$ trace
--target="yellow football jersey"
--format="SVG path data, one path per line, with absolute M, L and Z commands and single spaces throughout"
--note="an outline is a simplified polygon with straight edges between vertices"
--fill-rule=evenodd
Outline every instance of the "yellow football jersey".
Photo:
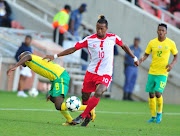
M 168 74 L 166 67 L 168 65 L 170 54 L 171 51 L 173 55 L 176 55 L 178 52 L 178 50 L 177 50 L 175 42 L 170 39 L 166 37 L 166 39 L 162 42 L 159 41 L 158 38 L 156 38 L 150 41 L 145 51 L 145 53 L 150 54 L 151 54 L 152 51 L 152 62 L 150 66 L 149 73 L 149 74 L 156 75 L 163 75 L 167 76 Z
M 32 59 L 31 61 L 27 61 L 25 64 L 36 73 L 42 76 L 47 78 L 52 81 L 58 78 L 63 73 L 65 69 L 59 65 L 51 61 L 52 62 L 47 62 L 47 60 L 43 60 L 42 57 L 37 56 L 35 55 L 31 55 Z

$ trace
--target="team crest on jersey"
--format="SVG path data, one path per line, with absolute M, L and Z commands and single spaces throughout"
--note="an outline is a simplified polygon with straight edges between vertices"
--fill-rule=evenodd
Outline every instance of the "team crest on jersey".
M 165 46 L 166 51 L 168 48 L 168 46 Z
M 160 49 L 162 49 L 162 46 L 157 47 Z
M 93 48 L 96 48 L 96 44 L 93 44 Z

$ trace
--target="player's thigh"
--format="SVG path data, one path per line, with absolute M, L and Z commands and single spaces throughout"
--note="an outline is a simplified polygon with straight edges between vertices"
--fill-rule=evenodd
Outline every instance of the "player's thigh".
M 52 82 L 51 87 L 51 91 L 50 89 L 49 94 L 53 97 L 60 97 L 58 96 L 63 97 L 65 98 L 68 92 L 69 88 L 69 79 L 70 81 L 69 74 L 68 76 L 66 72 L 65 74 L 63 74 L 57 79 Z
M 97 91 L 97 86 L 99 86 L 99 84 L 102 84 L 106 86 L 106 88 L 108 88 L 112 80 L 112 76 L 107 75 L 99 76 L 97 75 L 95 83 L 96 85 L 96 89 Z
M 86 72 L 86 73 L 83 84 L 82 92 L 87 93 L 95 92 L 96 87 L 94 79 L 95 79 L 95 74 L 89 73 L 91 72 Z
M 155 76 L 150 74 L 148 74 L 148 78 L 145 91 L 151 93 L 155 93 Z
M 95 94 L 94 95 L 96 98 L 101 97 L 102 94 L 106 91 L 107 91 L 107 86 L 101 83 L 99 84 L 97 84 Z
M 155 91 L 162 93 L 163 93 L 163 91 L 166 85 L 167 81 L 167 76 L 161 75 L 157 75 L 155 81 L 156 82 Z

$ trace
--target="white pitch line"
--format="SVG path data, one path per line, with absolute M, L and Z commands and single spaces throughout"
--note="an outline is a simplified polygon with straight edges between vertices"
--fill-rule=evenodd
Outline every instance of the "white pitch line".
M 21 109 L 7 108 L 0 108 L 0 111 L 37 111 L 52 112 L 53 112 L 58 110 L 44 109 Z M 104 111 L 96 111 L 96 113 L 111 114 L 135 114 L 137 115 L 140 114 L 138 115 L 143 114 L 149 114 L 151 113 L 141 112 L 118 112 Z M 162 113 L 165 115 L 180 115 L 180 113 Z

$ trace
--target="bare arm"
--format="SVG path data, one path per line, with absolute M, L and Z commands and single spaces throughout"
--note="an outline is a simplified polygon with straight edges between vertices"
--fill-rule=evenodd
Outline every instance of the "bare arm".
M 168 72 L 171 71 L 171 70 L 176 62 L 178 61 L 178 54 L 174 55 L 173 61 L 169 64 L 166 66 L 166 68 Z
M 132 52 L 128 46 L 123 44 L 122 46 L 121 46 L 123 50 L 133 58 L 135 58 L 135 56 Z M 135 66 L 138 66 L 139 65 L 139 61 L 138 60 L 134 62 Z
M 55 57 L 59 57 L 68 55 L 74 53 L 76 50 L 76 48 L 74 47 L 67 49 L 63 51 L 56 55 L 58 56 Z M 42 59 L 49 59 L 48 62 L 54 60 L 55 59 L 53 55 L 45 55 L 47 56 Z
M 74 22 L 76 21 L 72 20 L 70 22 L 70 29 L 72 33 L 73 36 L 74 34 Z
M 27 55 L 25 56 L 21 59 L 20 60 L 18 63 L 7 71 L 7 75 L 9 75 L 12 71 L 16 70 L 17 67 L 21 65 L 25 65 L 23 64 L 27 61 L 31 61 L 32 59 L 31 55 Z
M 128 46 L 123 44 L 122 46 L 121 46 L 123 50 L 133 58 L 136 57 L 134 55 Z
M 139 65 L 148 58 L 149 54 L 145 53 L 140 59 L 139 61 Z

